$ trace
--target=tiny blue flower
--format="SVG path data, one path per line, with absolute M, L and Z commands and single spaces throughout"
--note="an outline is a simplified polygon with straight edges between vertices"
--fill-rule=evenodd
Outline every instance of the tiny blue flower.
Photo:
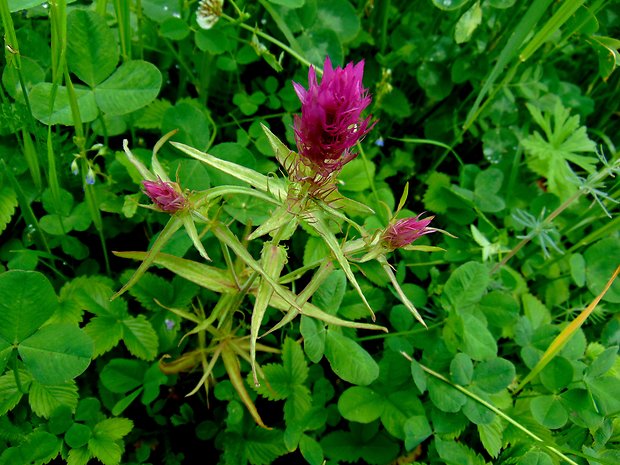
M 78 175 L 79 173 L 79 167 L 77 161 L 77 159 L 74 159 L 71 164 L 70 167 L 73 174 L 74 175 Z
M 95 175 L 93 170 L 89 166 L 89 169 L 86 175 L 86 176 L 85 180 L 87 184 L 92 185 L 96 184 L 95 183 Z
M 375 145 L 379 147 L 383 147 L 384 145 L 384 139 L 381 137 L 380 137 L 375 141 Z
M 164 321 L 165 325 L 167 330 L 170 331 L 175 327 L 175 323 L 173 320 L 166 318 Z

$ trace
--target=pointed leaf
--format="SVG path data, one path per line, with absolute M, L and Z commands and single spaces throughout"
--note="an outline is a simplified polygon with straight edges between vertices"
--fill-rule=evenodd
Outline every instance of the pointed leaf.
M 4 231 L 11 220 L 12 217 L 18 204 L 16 194 L 14 190 L 7 186 L 0 187 L 0 234 Z
M 52 125 L 58 124 L 70 126 L 75 125 L 71 109 L 71 105 L 67 88 L 63 86 L 58 86 L 54 95 L 53 83 L 42 82 L 35 85 L 32 89 L 29 96 L 31 102 L 32 112 L 33 116 L 42 123 Z M 81 123 L 86 123 L 94 121 L 97 117 L 99 113 L 95 99 L 94 91 L 88 89 L 74 88 L 75 93 L 80 114 Z M 52 97 L 54 97 L 53 102 L 52 106 Z
M 82 9 L 71 10 L 67 17 L 67 62 L 72 72 L 92 88 L 108 77 L 115 69 L 118 63 L 119 55 L 117 43 L 111 30 L 108 26 L 105 19 L 94 11 Z
M 259 383 L 256 371 L 256 344 L 261 324 L 265 313 L 274 290 L 270 284 L 262 278 L 259 283 L 254 307 L 252 313 L 251 322 L 250 345 L 250 356 L 254 381 L 255 385 Z M 285 248 L 271 243 L 265 243 L 263 249 L 261 256 L 261 264 L 264 268 L 266 273 L 276 281 L 279 277 L 282 270 L 287 261 L 287 256 Z
M 52 324 L 43 327 L 34 334 L 19 344 L 18 351 L 27 368 L 36 380 L 43 384 L 62 384 L 80 375 L 89 366 L 93 350 L 93 343 L 88 335 L 76 326 L 67 324 Z
M 333 330 L 328 330 L 327 335 L 325 355 L 329 362 L 334 372 L 341 378 L 350 383 L 364 386 L 372 383 L 379 375 L 379 366 L 369 353 L 353 340 Z
M 151 263 L 165 267 L 177 275 L 186 279 L 198 285 L 218 293 L 235 293 L 239 290 L 236 284 L 228 275 L 230 274 L 225 270 L 197 262 L 164 253 L 158 253 Z M 149 252 L 114 252 L 115 255 L 124 258 L 129 258 L 139 260 L 145 260 Z
M 307 222 L 308 226 L 315 230 L 323 239 L 330 249 L 351 283 L 361 297 L 363 302 L 370 312 L 373 322 L 375 319 L 375 315 L 357 281 L 351 269 L 350 265 L 343 252 L 335 236 L 329 229 L 323 217 L 319 214 L 313 214 L 313 221 Z
M 52 385 L 44 385 L 33 379 L 29 392 L 28 400 L 33 412 L 44 418 L 49 418 L 57 407 L 61 406 L 68 406 L 73 412 L 77 406 L 79 397 L 77 385 L 74 380 L 62 384 Z
M 196 227 L 192 218 L 188 215 L 182 215 L 183 224 L 188 235 L 191 239 L 194 246 L 205 260 L 211 261 L 201 241 L 197 231 Z
M 149 104 L 157 97 L 162 83 L 162 75 L 155 65 L 141 60 L 135 60 L 124 62 L 111 76 L 94 89 L 94 94 L 98 107 L 109 116 L 123 115 L 137 110 Z
M 157 356 L 158 342 L 157 334 L 150 323 L 143 314 L 136 317 L 122 320 L 123 330 L 123 340 L 128 350 L 135 356 L 144 360 L 152 360 Z
M 45 322 L 52 316 L 58 306 L 58 299 L 51 284 L 45 276 L 38 272 L 14 270 L 0 274 L 0 338 L 11 344 L 16 344 L 31 335 Z
M 84 332 L 92 338 L 94 345 L 92 358 L 95 358 L 110 350 L 119 343 L 123 334 L 123 329 L 122 325 L 117 318 L 111 315 L 104 315 L 93 317 L 84 328 Z
M 243 378 L 240 372 L 240 368 L 238 359 L 236 355 L 230 347 L 227 345 L 222 348 L 221 356 L 223 363 L 232 384 L 252 417 L 258 425 L 264 428 L 269 429 L 263 422 L 245 386 Z
M 237 164 L 223 160 L 183 144 L 175 142 L 171 142 L 172 145 L 188 155 L 238 179 L 245 182 L 258 189 L 264 192 L 270 192 L 278 199 L 283 201 L 286 197 L 286 192 L 281 181 L 265 176 L 253 170 Z
M 128 282 L 115 294 L 111 298 L 112 300 L 118 297 L 135 284 L 151 265 L 156 257 L 163 247 L 172 237 L 175 232 L 183 225 L 183 221 L 176 216 L 172 216 L 151 247 L 143 261 Z

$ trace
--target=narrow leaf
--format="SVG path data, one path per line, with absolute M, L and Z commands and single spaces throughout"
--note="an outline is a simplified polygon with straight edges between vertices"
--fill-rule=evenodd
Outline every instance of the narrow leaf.
M 274 290 L 270 284 L 265 280 L 261 279 L 258 288 L 256 300 L 252 314 L 251 323 L 250 346 L 250 356 L 253 376 L 255 385 L 259 384 L 256 368 L 256 344 L 261 324 L 265 313 Z M 271 243 L 265 243 L 262 253 L 261 260 L 261 264 L 264 268 L 266 273 L 275 280 L 279 277 L 282 270 L 287 260 L 287 256 L 285 248 Z
M 609 289 L 620 272 L 620 266 L 618 266 L 609 280 L 601 292 L 574 320 L 566 326 L 558 336 L 554 339 L 538 362 L 526 377 L 522 381 L 517 388 L 517 392 L 521 390 L 529 382 L 545 367 L 566 344 L 582 325 L 594 310 L 605 294 Z
M 307 222 L 308 226 L 315 230 L 323 239 L 330 249 L 346 275 L 348 279 L 360 296 L 363 302 L 370 312 L 373 322 L 376 318 L 375 315 L 352 271 L 350 265 L 343 252 L 335 236 L 330 230 L 323 217 L 315 212 L 313 216 L 313 221 Z
M 235 163 L 223 160 L 183 144 L 176 142 L 171 142 L 171 145 L 194 158 L 207 164 L 212 167 L 232 176 L 264 192 L 271 192 L 274 196 L 280 200 L 286 199 L 286 192 L 284 187 L 280 181 L 270 178 L 255 171 Z
M 110 298 L 113 300 L 121 295 L 137 282 L 140 278 L 147 270 L 153 262 L 158 253 L 171 238 L 174 233 L 183 225 L 183 221 L 179 218 L 175 216 L 172 216 L 169 221 L 161 232 L 142 262 L 139 267 L 126 284 L 115 294 Z

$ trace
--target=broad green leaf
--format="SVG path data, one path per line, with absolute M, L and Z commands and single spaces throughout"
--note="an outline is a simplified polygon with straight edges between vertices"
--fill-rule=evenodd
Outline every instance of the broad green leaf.
M 311 465 L 322 465 L 324 458 L 323 451 L 321 445 L 314 439 L 308 435 L 304 434 L 301 438 L 299 442 L 299 449 L 302 455 L 307 462 Z
M 257 427 L 253 427 L 245 433 L 243 438 L 239 443 L 243 448 L 246 456 L 251 465 L 268 465 L 274 462 L 276 458 L 283 455 L 287 452 L 283 442 L 282 433 L 277 430 L 271 430 Z
M 374 381 L 379 375 L 379 366 L 369 353 L 353 340 L 341 334 L 334 330 L 328 330 L 327 335 L 325 351 L 325 355 L 329 362 L 333 370 L 339 377 L 348 382 L 363 386 L 368 385 Z
M 461 266 L 451 273 L 449 278 L 444 287 L 444 294 L 454 309 L 458 310 L 466 308 L 479 302 L 482 297 L 485 293 L 489 280 L 489 272 L 486 266 L 477 262 L 468 262 Z
M 11 220 L 12 217 L 18 204 L 16 195 L 13 189 L 7 186 L 0 187 L 0 234 L 4 231 Z
M 0 376 L 0 416 L 4 415 L 18 404 L 24 394 L 23 390 L 27 390 L 32 381 L 31 375 L 26 371 L 19 369 L 17 372 L 12 371 Z M 16 372 L 22 387 L 19 388 L 16 382 Z
M 75 423 L 66 431 L 64 438 L 65 442 L 72 448 L 79 448 L 85 446 L 88 442 L 92 434 L 92 430 L 89 426 L 79 423 Z
M 20 439 L 22 441 L 16 446 L 5 448 L 2 456 L 2 464 L 42 464 L 50 462 L 60 453 L 63 440 L 45 431 L 35 431 Z
M 496 393 L 509 386 L 514 380 L 516 372 L 514 365 L 508 360 L 501 358 L 494 358 L 480 363 L 474 368 L 473 381 L 476 386 L 489 393 Z
M 13 13 L 24 9 L 29 9 L 42 4 L 47 0 L 8 0 L 9 11 Z
M 450 363 L 450 377 L 453 382 L 460 385 L 465 386 L 471 383 L 472 377 L 474 373 L 474 367 L 470 357 L 463 353 L 457 353 Z
M 432 434 L 433 432 L 426 416 L 422 415 L 411 416 L 404 424 L 405 440 L 405 446 L 407 450 L 412 450 L 416 447 Z
M 92 457 L 91 453 L 87 447 L 77 448 L 77 449 L 73 448 L 69 451 L 67 461 L 67 465 L 86 465 Z
M 116 416 L 122 414 L 143 392 L 143 388 L 141 387 L 134 391 L 127 394 L 123 397 L 113 406 L 111 410 L 112 414 Z
M 120 440 L 130 432 L 133 428 L 133 423 L 131 420 L 124 418 L 109 418 L 101 421 L 96 424 L 93 429 L 93 436 L 98 439 L 103 439 L 103 438 L 114 441 Z
M 0 337 L 0 375 L 2 374 L 14 349 L 13 345 Z
M 354 192 L 361 192 L 370 189 L 373 178 L 374 180 L 376 168 L 374 163 L 365 159 L 359 157 L 344 165 L 338 178 L 339 188 L 345 191 Z
M 597 356 L 597 357 L 590 365 L 586 370 L 585 376 L 590 379 L 594 379 L 605 374 L 613 367 L 617 360 L 618 350 L 618 345 L 609 347 Z
M 345 293 L 347 285 L 347 282 L 345 274 L 342 270 L 334 270 L 329 276 L 321 285 L 313 295 L 312 298 L 312 304 L 331 314 L 336 314 L 341 306 Z
M 568 412 L 562 404 L 559 397 L 553 396 L 538 396 L 531 400 L 530 409 L 532 414 L 537 421 L 544 426 L 550 429 L 558 429 L 565 425 L 568 420 Z
M 56 409 L 61 406 L 69 407 L 73 412 L 77 406 L 79 397 L 78 388 L 74 380 L 62 384 L 52 385 L 44 385 L 33 379 L 29 392 L 28 400 L 33 412 L 44 418 L 49 418 Z
M 462 341 L 460 346 L 461 350 L 473 359 L 478 361 L 491 359 L 495 357 L 498 349 L 497 344 L 495 339 L 488 329 L 485 323 L 472 315 L 464 313 L 461 316 L 463 324 L 463 334 L 461 334 Z
M 111 30 L 104 19 L 98 14 L 91 10 L 77 9 L 71 11 L 67 16 L 67 60 L 70 70 L 74 73 L 84 82 L 93 88 L 104 80 L 115 70 L 119 57 L 117 43 Z
M 125 61 L 108 79 L 95 87 L 94 94 L 98 107 L 109 116 L 122 115 L 135 111 L 154 101 L 160 90 L 162 82 L 162 76 L 159 70 L 151 63 L 139 60 Z
M 326 330 L 324 324 L 319 321 L 309 317 L 302 315 L 300 321 L 300 330 L 304 343 L 304 350 L 307 356 L 312 362 L 317 363 L 322 359 L 325 350 Z
M 541 371 L 539 375 L 541 383 L 548 389 L 553 392 L 558 392 L 568 386 L 573 381 L 574 368 L 570 361 L 563 357 L 557 356 L 550 361 Z
M 93 435 L 88 441 L 88 451 L 104 465 L 117 465 L 120 463 L 123 450 L 118 441 L 111 440 L 105 436 L 101 437 L 97 437 Z
M 408 419 L 415 416 L 424 414 L 424 406 L 418 398 L 416 389 L 409 388 L 408 389 L 391 392 L 385 395 L 386 402 L 384 410 L 381 416 L 381 422 L 387 431 L 393 436 L 402 441 L 405 437 L 405 425 Z
M 467 400 L 466 396 L 446 383 L 429 376 L 427 379 L 427 387 L 431 401 L 438 409 L 444 412 L 453 413 L 459 412 Z
M 112 359 L 100 372 L 100 380 L 104 387 L 114 393 L 120 394 L 124 394 L 142 385 L 147 367 L 146 363 L 137 360 L 129 359 L 117 359 Z
M 433 5 L 442 10 L 447 11 L 455 10 L 460 8 L 469 2 L 471 0 L 432 0 Z
M 481 442 L 489 455 L 495 459 L 497 458 L 502 448 L 503 442 L 503 428 L 501 420 L 499 416 L 494 416 L 493 422 L 486 424 L 478 424 L 477 427 Z
M 616 412 L 620 411 L 620 384 L 618 381 L 617 377 L 609 376 L 602 376 L 593 380 L 586 379 L 586 385 L 592 396 L 597 408 L 597 413 L 605 415 L 615 415 Z
M 52 286 L 46 277 L 39 272 L 23 271 L 16 270 L 0 274 L 0 341 L 4 339 L 4 345 L 19 343 L 32 334 L 53 315 L 58 306 L 58 299 Z
M 618 265 L 618 257 L 620 257 L 620 239 L 617 237 L 608 237 L 597 242 L 591 246 L 585 251 L 584 255 L 586 267 L 586 280 L 588 288 L 594 295 L 598 295 L 604 287 L 607 281 Z M 620 303 L 620 280 L 615 280 L 604 296 L 602 300 L 613 303 Z
M 319 69 L 323 66 L 326 55 L 330 57 L 334 66 L 344 61 L 344 51 L 342 41 L 336 31 L 322 26 L 318 21 L 310 29 L 306 29 L 297 37 L 299 45 L 306 59 Z
M 84 328 L 84 332 L 92 338 L 94 346 L 93 349 L 93 359 L 110 350 L 120 342 L 123 334 L 123 329 L 122 325 L 115 316 L 109 315 L 93 317 Z
M 134 318 L 129 318 L 122 321 L 123 330 L 123 334 L 122 338 L 127 348 L 134 356 L 144 360 L 152 360 L 157 356 L 158 340 L 157 335 L 151 324 L 144 315 L 139 315 Z
M 468 9 L 459 19 L 455 27 L 454 39 L 457 44 L 461 44 L 470 40 L 474 32 L 482 22 L 482 9 L 480 5 L 480 2 L 476 1 L 471 8 Z M 435 0 L 440 2 L 443 0 Z M 445 0 L 442 1 L 445 5 Z
M 446 465 L 486 465 L 487 463 L 481 456 L 476 454 L 475 452 L 464 444 L 450 440 L 445 441 L 437 437 L 435 440 L 435 447 L 440 457 Z
M 199 150 L 205 150 L 208 148 L 210 141 L 209 121 L 205 113 L 199 108 L 197 103 L 183 101 L 168 109 L 164 113 L 161 125 L 162 132 L 166 133 L 173 130 L 179 131 L 170 139 L 193 147 Z M 185 184 L 181 184 L 185 187 L 192 188 Z
M 548 454 L 542 451 L 535 450 L 531 450 L 521 457 L 517 463 L 517 465 L 553 465 L 554 462 Z
M 83 373 L 89 365 L 93 351 L 93 343 L 88 335 L 76 326 L 67 324 L 51 324 L 43 327 L 34 334 L 20 343 L 18 347 L 18 351 L 25 365 L 35 379 L 41 383 L 51 385 L 65 383 Z
M 137 299 L 144 308 L 153 311 L 161 310 L 161 306 L 156 303 L 155 300 L 166 306 L 170 306 L 173 301 L 173 289 L 171 284 L 168 280 L 147 271 L 134 286 L 129 291 L 130 295 Z M 131 270 L 127 270 L 121 280 L 126 276 L 131 274 Z
M 380 417 L 384 410 L 385 406 L 385 399 L 382 395 L 371 389 L 363 386 L 353 386 L 342 393 L 338 401 L 338 410 L 345 419 L 352 421 L 363 423 L 369 423 Z
M 318 24 L 327 29 L 333 30 L 338 36 L 343 43 L 350 41 L 356 37 L 360 29 L 360 21 L 357 13 L 351 3 L 347 0 L 321 0 L 317 2 L 317 16 L 316 20 Z M 338 63 L 333 62 L 335 67 Z
M 162 22 L 160 26 L 159 33 L 165 38 L 178 41 L 182 40 L 187 37 L 190 33 L 190 28 L 186 20 L 179 18 L 175 17 L 171 17 Z
M 70 126 L 75 125 L 72 112 L 67 88 L 63 86 L 58 86 L 52 105 L 52 92 L 53 86 L 51 83 L 43 82 L 34 86 L 29 94 L 33 116 L 42 123 L 52 125 L 58 124 Z M 89 89 L 84 89 L 76 87 L 75 92 L 80 115 L 81 123 L 86 123 L 94 121 L 98 115 L 98 110 L 94 92 Z
M 476 399 L 468 397 L 466 402 L 462 408 L 462 412 L 470 422 L 476 425 L 480 425 L 491 424 L 494 420 L 496 415 L 486 406 L 482 404 Z M 489 395 L 475 386 L 471 386 L 468 391 L 473 394 L 478 398 L 490 403 Z

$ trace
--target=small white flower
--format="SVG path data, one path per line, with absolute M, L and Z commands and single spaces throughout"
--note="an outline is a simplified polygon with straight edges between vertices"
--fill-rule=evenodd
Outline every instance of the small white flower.
M 197 24 L 203 29 L 207 30 L 212 28 L 217 22 L 222 13 L 223 4 L 223 0 L 201 0 L 198 5 L 196 16 Z

